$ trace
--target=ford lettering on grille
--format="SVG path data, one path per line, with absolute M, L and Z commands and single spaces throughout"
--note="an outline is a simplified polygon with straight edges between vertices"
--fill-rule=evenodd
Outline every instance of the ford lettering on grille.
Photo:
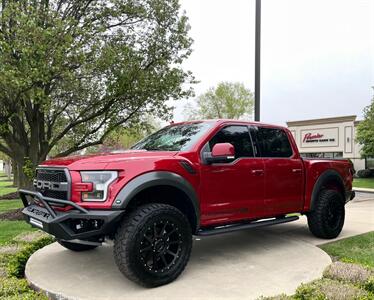
M 68 177 L 69 175 L 67 171 L 63 169 L 41 168 L 37 168 L 36 179 L 34 179 L 33 184 L 36 190 L 46 197 L 63 200 L 68 200 L 69 194 L 69 186 Z

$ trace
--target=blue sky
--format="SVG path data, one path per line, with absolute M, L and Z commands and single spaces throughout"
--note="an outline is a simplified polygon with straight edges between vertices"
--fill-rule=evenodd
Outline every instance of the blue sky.
M 370 103 L 373 94 L 374 78 L 374 0 L 262 0 L 262 92 L 261 121 L 285 125 L 285 121 L 355 114 L 362 118 L 362 109 Z M 221 81 L 240 81 L 253 91 L 254 87 L 254 0 L 181 0 L 182 7 L 190 19 L 191 35 L 195 41 L 193 46 L 194 52 L 188 61 L 184 63 L 185 68 L 191 70 L 200 82 L 195 88 L 197 95 Z M 183 109 L 186 101 L 172 102 L 175 107 L 175 121 L 184 120 Z

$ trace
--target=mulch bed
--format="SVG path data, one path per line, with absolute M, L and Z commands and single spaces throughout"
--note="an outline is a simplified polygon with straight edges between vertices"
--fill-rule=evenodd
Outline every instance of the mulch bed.
M 12 221 L 19 220 L 23 220 L 24 218 L 22 212 L 23 208 L 18 208 L 20 209 L 11 210 L 7 212 L 0 214 L 0 221 L 3 220 L 8 220 Z
M 10 193 L 0 196 L 0 200 L 7 200 L 18 199 L 19 197 L 18 192 L 12 192 L 14 193 Z

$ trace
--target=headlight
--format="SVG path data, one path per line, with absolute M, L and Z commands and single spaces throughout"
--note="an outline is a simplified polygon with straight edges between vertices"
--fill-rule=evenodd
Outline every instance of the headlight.
M 82 182 L 93 183 L 93 190 L 89 192 L 82 192 L 82 201 L 105 201 L 107 198 L 108 188 L 111 183 L 118 177 L 117 171 L 84 171 L 80 173 L 82 178 Z

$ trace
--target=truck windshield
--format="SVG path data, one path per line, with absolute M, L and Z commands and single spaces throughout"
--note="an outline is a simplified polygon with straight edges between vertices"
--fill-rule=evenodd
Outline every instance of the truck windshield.
M 197 142 L 199 138 L 205 134 L 212 126 L 213 122 L 196 122 L 192 123 L 188 123 L 176 125 L 172 125 L 168 126 L 145 138 L 130 148 L 136 150 L 161 151 L 183 151 L 187 150 Z

